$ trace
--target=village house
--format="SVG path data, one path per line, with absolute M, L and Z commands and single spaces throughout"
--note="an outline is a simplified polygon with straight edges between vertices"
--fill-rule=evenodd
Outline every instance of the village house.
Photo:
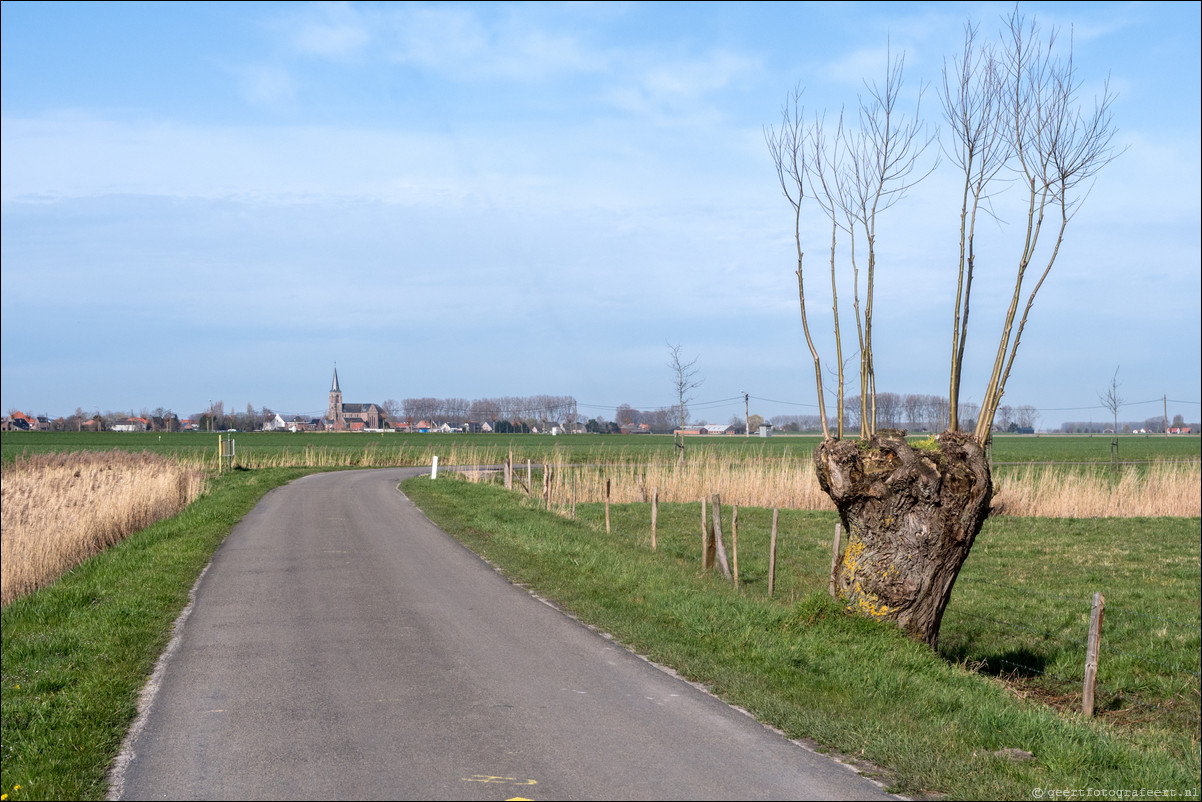
M 6 431 L 49 431 L 53 428 L 51 420 L 46 416 L 27 415 L 19 411 L 15 411 L 10 417 L 4 418 L 2 428 Z

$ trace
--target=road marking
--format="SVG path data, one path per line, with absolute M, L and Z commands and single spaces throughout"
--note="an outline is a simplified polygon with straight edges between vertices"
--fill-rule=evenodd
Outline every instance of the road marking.
M 532 779 L 520 780 L 514 777 L 509 777 L 489 775 L 472 775 L 471 777 L 465 778 L 461 778 L 462 781 L 471 782 L 477 782 L 493 784 L 501 784 L 530 786 L 537 785 L 537 781 Z

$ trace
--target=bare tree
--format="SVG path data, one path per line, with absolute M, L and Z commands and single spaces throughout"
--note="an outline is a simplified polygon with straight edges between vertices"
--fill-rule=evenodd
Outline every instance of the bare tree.
M 1025 428 L 1034 429 L 1038 422 L 1040 414 L 1037 408 L 1031 405 L 1020 405 L 1016 411 L 1016 421 L 1019 426 Z
M 948 397 L 927 400 L 926 417 L 944 430 L 934 449 L 911 447 L 903 431 L 879 430 L 873 342 L 875 272 L 878 266 L 877 215 L 904 198 L 906 191 L 926 174 L 921 157 L 927 142 L 917 111 L 909 118 L 899 111 L 903 60 L 890 59 L 883 85 L 870 85 L 860 104 L 857 128 L 846 124 L 842 115 L 833 135 L 827 136 L 820 116 L 807 127 L 799 103 L 800 89 L 790 94 L 779 129 L 767 129 L 766 138 L 782 189 L 792 208 L 803 327 L 814 364 L 821 410 L 824 402 L 819 354 L 810 335 L 806 311 L 801 214 L 811 199 L 831 224 L 832 283 L 837 269 L 836 244 L 846 242 L 843 267 L 851 276 L 860 365 L 858 416 L 844 397 L 841 371 L 838 392 L 839 425 L 835 437 L 828 426 L 813 458 L 821 485 L 837 506 L 850 539 L 836 577 L 839 591 L 850 607 L 874 618 L 893 620 L 909 634 L 934 646 L 955 579 L 989 510 L 993 487 L 986 448 L 1031 308 L 1060 251 L 1066 227 L 1080 207 L 1097 172 L 1116 156 L 1108 86 L 1090 109 L 1082 105 L 1070 46 L 1061 56 L 1054 31 L 1046 36 L 1016 10 L 1004 19 L 999 39 L 984 43 L 975 25 L 966 25 L 962 53 L 944 66 L 941 99 L 948 136 L 941 141 L 944 155 L 963 175 Z M 1003 320 L 992 370 L 979 407 L 960 398 L 973 278 L 977 267 L 976 230 L 981 220 L 1014 199 L 1020 211 L 1013 289 Z M 858 419 L 861 443 L 842 440 L 844 411 Z M 977 417 L 971 432 L 961 432 L 961 415 Z M 839 309 L 834 303 L 834 323 L 839 344 Z M 919 404 L 906 403 L 912 421 Z
M 478 423 L 486 423 L 491 424 L 500 419 L 500 412 L 501 408 L 499 403 L 491 399 L 480 399 L 473 402 L 470 408 L 469 413 L 472 420 Z
M 675 444 L 678 451 L 678 458 L 683 460 L 684 454 L 684 428 L 688 421 L 688 404 L 692 399 L 691 393 L 705 381 L 696 377 L 699 371 L 696 366 L 699 358 L 686 362 L 681 355 L 681 345 L 669 345 L 670 360 L 668 364 L 672 371 L 674 394 L 677 399 L 677 416 L 679 433 L 675 439 Z
M 1118 389 L 1121 384 L 1117 382 L 1118 370 L 1117 366 L 1113 376 L 1104 392 L 1098 394 L 1099 399 L 1104 407 L 1112 413 L 1114 424 L 1113 432 L 1117 434 L 1119 430 L 1117 420 L 1118 411 L 1125 402 L 1125 398 L 1120 395 Z

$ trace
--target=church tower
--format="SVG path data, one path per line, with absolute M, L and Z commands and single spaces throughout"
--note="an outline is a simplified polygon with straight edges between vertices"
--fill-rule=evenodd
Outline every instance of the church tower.
M 340 389 L 336 367 L 335 366 L 332 384 L 329 395 L 329 407 L 327 415 L 327 419 L 335 430 L 341 431 L 346 428 L 343 412 L 342 394 Z

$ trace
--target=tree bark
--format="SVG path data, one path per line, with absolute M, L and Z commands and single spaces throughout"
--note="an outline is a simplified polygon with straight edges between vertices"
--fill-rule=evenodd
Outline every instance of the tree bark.
M 894 621 L 910 636 L 936 647 L 942 617 L 960 569 L 989 511 L 993 484 L 985 451 L 971 436 L 946 431 L 930 449 L 907 443 L 904 431 L 882 430 L 867 440 L 826 440 L 815 450 L 814 459 L 820 484 L 837 506 L 849 539 L 836 573 L 838 595 L 852 610 L 876 619 Z

